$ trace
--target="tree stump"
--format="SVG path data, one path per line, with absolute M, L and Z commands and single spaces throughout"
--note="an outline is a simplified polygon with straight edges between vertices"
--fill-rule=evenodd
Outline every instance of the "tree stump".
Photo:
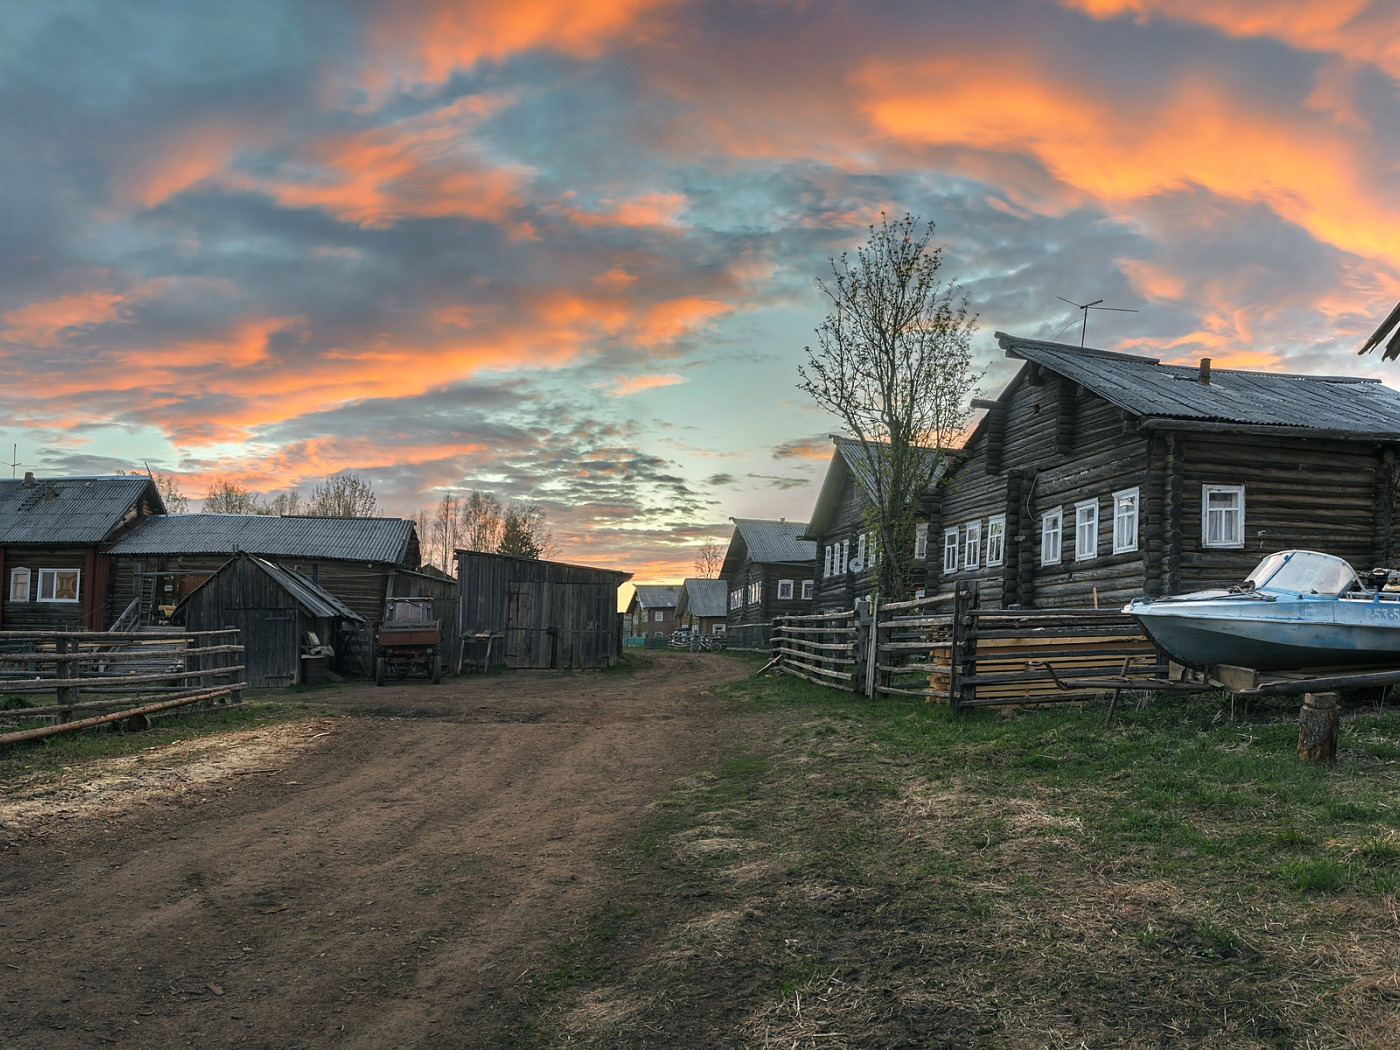
M 1333 692 L 1305 693 L 1305 701 L 1300 713 L 1300 725 L 1298 751 L 1301 760 L 1335 765 L 1339 724 L 1340 708 L 1337 694 Z

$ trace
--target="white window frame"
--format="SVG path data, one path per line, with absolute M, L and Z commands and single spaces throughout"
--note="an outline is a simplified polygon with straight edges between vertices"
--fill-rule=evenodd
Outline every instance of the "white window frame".
M 833 546 L 828 543 L 825 547 L 825 553 L 823 567 L 823 578 L 830 577 L 833 573 Z
M 958 570 L 960 546 L 959 539 L 959 530 L 956 526 L 944 529 L 943 573 L 952 573 Z
M 965 528 L 965 536 L 963 546 L 963 569 L 968 570 L 974 570 L 980 567 L 981 541 L 981 520 L 967 524 Z
M 717 622 L 712 625 L 711 630 L 712 637 L 713 636 L 725 635 L 727 631 L 727 624 L 723 622 Z
M 1226 485 L 1218 484 L 1203 484 L 1202 489 L 1202 546 L 1206 548 L 1219 549 L 1240 549 L 1244 547 L 1245 513 L 1245 486 L 1241 484 Z M 1224 508 L 1218 512 L 1223 517 L 1234 516 L 1234 526 L 1228 538 L 1214 541 L 1210 540 L 1210 524 L 1212 513 L 1210 506 L 1210 496 L 1218 494 L 1229 494 L 1238 496 L 1238 503 L 1236 507 Z
M 1119 554 L 1137 551 L 1139 546 L 1140 492 L 1138 486 L 1112 493 L 1113 507 L 1113 554 Z
M 927 556 L 929 529 L 929 523 L 923 522 L 916 526 L 914 549 L 914 559 L 921 561 L 926 560 Z
M 869 564 L 867 563 L 868 533 L 861 533 L 858 538 L 856 558 L 860 560 L 863 567 Z
M 1075 544 L 1074 561 L 1092 560 L 1098 556 L 1099 499 L 1079 501 L 1075 503 Z
M 814 594 L 814 580 L 802 580 L 801 600 L 808 601 L 812 599 Z
M 28 602 L 32 600 L 32 577 L 30 569 L 23 567 L 17 567 L 11 570 L 10 580 L 9 602 Z
M 1005 561 L 1005 546 L 1006 516 L 1003 514 L 990 517 L 987 524 L 986 549 L 985 565 L 990 568 L 1002 566 Z
M 1063 506 L 1058 506 L 1044 511 L 1041 522 L 1041 555 L 1040 562 L 1041 566 L 1058 565 L 1062 563 L 1063 531 Z
M 790 579 L 779 579 L 777 585 L 777 601 L 789 601 L 793 600 L 794 594 L 794 581 Z
M 839 555 L 840 559 L 839 574 L 846 574 L 849 572 L 850 554 L 850 539 L 845 539 L 841 541 Z
M 751 582 L 748 586 L 748 604 L 753 605 L 762 603 L 762 580 Z
M 742 588 L 730 591 L 730 601 L 729 606 L 732 611 L 743 607 L 744 588 Z
M 39 602 L 56 603 L 78 603 L 81 599 L 81 570 L 66 568 L 64 569 L 37 569 L 37 588 L 34 600 Z M 73 598 L 54 597 L 58 591 L 58 577 L 62 574 L 72 574 L 74 578 Z M 46 584 L 49 596 L 45 598 Z

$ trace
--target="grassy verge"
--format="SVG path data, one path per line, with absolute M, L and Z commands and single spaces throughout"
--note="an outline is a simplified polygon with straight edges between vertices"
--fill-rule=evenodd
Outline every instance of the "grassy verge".
M 1351 711 L 1343 723 L 1339 766 L 1329 771 L 1296 760 L 1296 705 L 1161 699 L 1103 726 L 1103 707 L 950 716 L 938 707 L 871 704 L 787 678 L 763 676 L 718 690 L 763 727 L 731 760 L 661 799 L 621 878 L 618 900 L 568 946 L 548 987 L 555 1044 L 596 1047 L 1041 1047 L 1189 1045 L 1195 1047 L 1393 1046 L 1400 1027 L 1400 784 L 1400 711 Z

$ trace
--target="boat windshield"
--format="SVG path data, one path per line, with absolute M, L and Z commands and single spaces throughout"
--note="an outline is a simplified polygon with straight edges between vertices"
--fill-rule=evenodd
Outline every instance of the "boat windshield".
M 1247 583 L 1252 584 L 1254 589 L 1281 592 L 1335 596 L 1343 594 L 1356 583 L 1356 574 L 1348 562 L 1333 556 L 1311 551 L 1285 551 L 1270 555 L 1261 561 L 1247 578 Z

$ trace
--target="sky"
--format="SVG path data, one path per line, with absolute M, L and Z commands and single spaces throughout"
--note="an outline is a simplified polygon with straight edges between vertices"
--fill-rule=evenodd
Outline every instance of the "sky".
M 1400 297 L 1400 7 L 1391 0 L 1006 0 L 843 3 L 838 0 L 239 0 L 52 0 L 0 6 L 0 448 L 11 471 L 87 475 L 150 465 L 195 501 L 225 477 L 264 493 L 310 489 L 330 474 L 353 469 L 374 485 L 383 513 L 408 514 L 474 488 L 545 508 L 564 560 L 624 569 L 651 583 L 692 576 L 695 546 L 730 536 L 729 517 L 808 519 L 839 424 L 796 389 L 797 369 L 825 311 L 816 281 L 886 213 L 933 220 L 946 276 L 960 284 L 980 322 L 974 346 L 992 397 L 1013 374 L 992 333 L 1079 342 L 1078 312 L 1059 298 L 1138 311 L 1089 314 L 1088 345 L 1222 367 L 1370 376 L 1400 385 L 1400 365 L 1355 351 Z

